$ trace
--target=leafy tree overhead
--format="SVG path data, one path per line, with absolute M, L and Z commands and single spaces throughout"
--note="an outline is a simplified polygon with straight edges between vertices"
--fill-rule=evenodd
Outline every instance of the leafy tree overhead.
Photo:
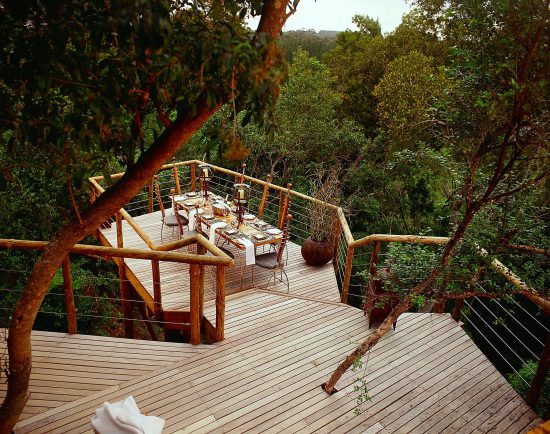
M 449 241 L 423 278 L 411 285 L 406 287 L 400 302 L 377 330 L 342 362 L 325 385 L 326 392 L 331 394 L 339 378 L 355 361 L 373 347 L 390 328 L 396 318 L 420 298 L 489 296 L 465 281 L 459 294 L 455 293 L 456 285 L 445 285 L 447 274 L 475 282 L 478 273 L 486 266 L 478 257 L 479 239 L 471 239 L 471 229 L 489 206 L 500 206 L 509 199 L 545 181 L 550 175 L 548 160 L 549 87 L 548 50 L 550 43 L 550 4 L 548 0 L 507 2 L 497 0 L 481 3 L 474 1 L 446 1 L 418 0 L 418 5 L 434 35 L 439 35 L 452 48 L 446 73 L 452 84 L 444 93 L 441 103 L 432 104 L 435 114 L 432 124 L 434 131 L 431 138 L 432 146 L 446 149 L 462 167 L 463 180 L 457 191 L 451 208 Z M 550 299 L 547 286 L 535 289 L 525 287 L 514 290 L 540 301 L 545 307 Z M 509 235 L 501 245 L 508 244 Z M 471 286 L 473 291 L 464 291 Z
M 9 361 L 8 392 L 0 410 L 0 432 L 11 432 L 26 402 L 31 365 L 30 334 L 34 320 L 52 279 L 70 247 L 82 239 L 135 195 L 169 157 L 224 103 L 231 100 L 237 109 L 248 108 L 248 118 L 263 121 L 276 96 L 280 77 L 275 67 L 281 63 L 281 55 L 274 42 L 287 18 L 295 11 L 298 1 L 235 0 L 199 2 L 191 1 L 141 1 L 135 2 L 1 2 L 0 26 L 4 39 L 0 55 L 0 102 L 2 147 L 15 156 L 35 147 L 45 151 L 51 164 L 49 170 L 61 172 L 72 200 L 74 213 L 59 229 L 34 267 L 14 313 L 8 339 Z M 89 207 L 77 200 L 79 189 L 85 188 L 84 178 L 98 171 L 109 172 L 112 165 L 117 163 L 127 168 L 126 173 Z M 142 125 L 152 116 L 163 126 L 160 134 L 147 144 Z M 257 31 L 253 35 L 244 27 L 243 20 L 247 14 L 261 16 Z

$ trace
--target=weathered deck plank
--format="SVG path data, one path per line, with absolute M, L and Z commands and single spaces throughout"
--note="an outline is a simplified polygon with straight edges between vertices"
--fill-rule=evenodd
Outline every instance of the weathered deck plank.
M 448 315 L 424 314 L 404 314 L 398 321 L 397 329 L 389 333 L 369 354 L 364 373 L 373 401 L 363 405 L 364 412 L 355 416 L 354 373 L 346 373 L 338 384 L 338 392 L 328 398 L 320 387 L 337 364 L 360 340 L 368 336 L 367 321 L 361 311 L 347 306 L 294 298 L 252 290 L 228 298 L 226 320 L 226 340 L 206 350 L 156 370 L 71 402 L 19 423 L 18 432 L 86 432 L 90 428 L 89 419 L 94 410 L 106 400 L 115 401 L 132 394 L 143 412 L 166 418 L 165 433 L 180 432 L 399 432 L 454 431 L 484 431 L 503 429 L 510 432 L 521 432 L 522 428 L 538 420 L 469 338 Z

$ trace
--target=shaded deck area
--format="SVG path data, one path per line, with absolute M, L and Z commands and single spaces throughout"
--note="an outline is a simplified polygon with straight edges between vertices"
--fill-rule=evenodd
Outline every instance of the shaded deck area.
M 291 295 L 335 302 L 340 302 L 340 296 L 332 262 L 320 268 L 306 265 L 300 253 L 300 246 L 290 241 L 287 246 L 288 252 L 288 262 L 285 270 L 291 283 L 289 291 Z M 188 310 L 189 305 L 190 283 L 189 264 L 160 262 L 160 278 L 163 310 L 175 311 Z M 226 295 L 230 295 L 253 287 L 252 278 L 252 265 L 245 267 L 245 252 L 230 243 L 223 245 L 235 255 L 235 266 L 226 270 Z M 153 276 L 150 260 L 127 259 L 126 264 L 128 277 L 137 291 L 153 310 Z M 162 240 L 161 239 L 161 212 L 157 211 L 133 219 L 155 244 L 160 245 L 177 239 L 177 229 L 164 228 Z M 122 222 L 124 247 L 131 248 L 148 249 L 147 245 L 127 222 Z M 101 229 L 100 241 L 106 246 L 117 247 L 116 222 L 109 229 Z M 205 301 L 215 299 L 215 273 L 207 268 L 204 297 Z M 254 273 L 254 286 L 264 289 L 270 275 L 267 270 L 255 266 Z M 274 283 L 272 278 L 268 290 L 287 293 L 286 285 L 279 282 Z
M 396 330 L 387 334 L 364 360 L 364 368 L 359 373 L 348 372 L 337 385 L 338 392 L 329 397 L 321 390 L 321 385 L 344 356 L 371 332 L 362 311 L 345 305 L 256 290 L 250 290 L 228 297 L 226 312 L 226 340 L 210 346 L 194 346 L 154 342 L 136 343 L 164 354 L 173 352 L 175 359 L 155 361 L 158 356 L 145 349 L 136 353 L 142 364 L 149 366 L 158 363 L 157 368 L 140 372 L 128 370 L 127 378 L 120 377 L 96 390 L 91 390 L 43 413 L 29 417 L 30 411 L 18 425 L 16 432 L 91 432 L 90 417 L 104 401 L 112 402 L 133 394 L 142 412 L 166 418 L 165 432 L 367 432 L 372 433 L 423 432 L 524 432 L 541 422 L 458 325 L 446 314 L 407 313 L 400 317 Z M 61 339 L 74 344 L 70 352 L 81 370 L 73 369 L 74 375 L 82 377 L 82 384 L 94 384 L 96 380 L 87 373 L 98 370 L 90 361 L 88 345 L 93 341 L 106 346 L 105 351 L 120 341 L 123 348 L 128 341 L 93 337 L 77 335 L 66 339 L 61 334 Z M 372 401 L 365 404 L 360 415 L 355 415 L 354 378 L 365 375 Z M 35 372 L 45 369 L 39 356 L 35 361 Z M 207 303 L 205 313 L 212 313 L 212 303 Z M 36 393 L 36 380 L 31 387 L 31 393 Z

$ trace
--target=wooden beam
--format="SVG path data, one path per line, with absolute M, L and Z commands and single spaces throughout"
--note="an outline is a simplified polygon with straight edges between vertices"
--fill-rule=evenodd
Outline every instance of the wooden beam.
M 355 242 L 354 238 L 351 232 L 343 211 L 342 208 L 338 207 L 337 210 L 337 215 L 339 220 L 346 239 L 347 244 L 349 245 Z
M 526 400 L 527 404 L 533 407 L 538 403 L 544 382 L 545 382 L 546 376 L 550 367 L 550 333 L 549 333 L 546 340 L 545 346 L 540 356 L 539 361 L 535 375 L 533 379 L 530 387 L 527 393 Z
M 464 308 L 465 303 L 464 299 L 459 299 L 455 301 L 455 306 L 453 312 L 452 317 L 456 322 L 460 322 L 463 306 Z
M 190 171 L 191 185 L 191 190 L 193 193 L 196 189 L 196 163 L 192 163 L 190 167 L 191 167 Z
M 163 319 L 162 314 L 162 299 L 160 277 L 160 272 L 159 261 L 154 258 L 151 262 L 152 266 L 152 270 L 153 288 L 155 308 L 154 310 L 156 319 L 160 321 L 164 320 Z
M 225 305 L 225 267 L 218 265 L 216 275 L 216 337 L 215 341 L 219 342 L 224 340 Z
M 232 265 L 234 261 L 227 257 L 221 257 L 206 255 L 201 256 L 193 254 L 168 252 L 153 250 L 122 248 L 76 244 L 68 251 L 74 254 L 95 255 L 110 258 L 114 257 L 119 258 L 126 258 L 150 260 L 155 259 L 159 261 L 200 264 L 211 265 Z M 48 242 L 44 241 L 14 240 L 12 239 L 0 239 L 0 249 L 44 250 Z
M 283 208 L 280 216 L 279 227 L 280 230 L 283 230 L 288 212 L 290 204 L 290 192 L 292 189 L 292 185 L 293 184 L 289 183 L 287 185 L 287 189 L 285 197 L 284 202 Z
M 197 345 L 201 343 L 200 328 L 201 324 L 200 315 L 200 266 L 196 264 L 191 264 L 189 272 L 190 274 L 190 340 L 192 344 Z
M 380 234 L 373 234 L 361 239 L 353 241 L 350 245 L 351 247 L 356 248 L 367 246 L 377 241 L 386 242 L 410 243 L 432 245 L 445 245 L 449 241 L 449 237 L 436 237 L 412 235 L 402 235 Z
M 204 315 L 204 292 L 205 272 L 204 265 L 200 264 L 199 267 L 200 272 L 199 277 L 199 319 L 201 322 Z M 202 256 L 206 254 L 206 249 L 202 244 L 197 244 L 197 254 Z
M 353 247 L 349 246 L 348 247 L 347 251 L 346 264 L 344 278 L 342 287 L 341 300 L 342 303 L 346 304 L 348 296 L 352 269 L 353 265 L 353 261 L 354 251 Z
M 258 218 L 260 219 L 262 218 L 266 200 L 269 188 L 269 184 L 271 180 L 271 176 L 267 174 L 267 183 L 264 185 L 262 197 L 258 213 Z
M 148 185 L 148 212 L 151 213 L 153 212 L 154 192 L 153 179 L 150 179 Z
M 124 258 L 120 258 L 117 262 L 118 268 L 119 284 L 119 292 L 121 300 L 123 315 L 123 321 L 125 333 L 125 337 L 128 338 L 133 339 L 135 335 L 134 322 L 132 318 L 133 306 L 131 299 L 131 288 L 127 280 L 125 270 L 126 270 Z M 117 243 L 117 248 L 123 248 L 123 237 L 122 218 L 119 212 L 115 214 L 116 221 Z
M 172 168 L 173 170 L 174 179 L 175 183 L 176 192 L 179 196 L 181 194 L 181 190 L 179 178 L 179 174 L 177 168 L 177 167 L 175 164 L 176 160 L 174 156 L 173 158 L 173 163 L 174 163 Z
M 374 300 L 376 292 L 375 283 L 375 279 L 378 273 L 379 256 L 381 249 L 381 242 L 377 241 L 373 245 L 369 267 L 369 271 L 370 277 L 367 287 L 363 308 L 364 312 L 369 314 L 374 306 Z
M 68 328 L 68 334 L 76 334 L 77 332 L 76 310 L 73 291 L 69 256 L 67 255 L 63 261 L 62 266 L 62 270 L 64 282 L 64 288 L 66 308 Z

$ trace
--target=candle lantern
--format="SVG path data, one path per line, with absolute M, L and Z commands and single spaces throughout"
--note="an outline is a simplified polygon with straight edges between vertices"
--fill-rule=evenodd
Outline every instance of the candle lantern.
M 236 208 L 237 220 L 237 227 L 238 229 L 243 222 L 243 216 L 248 205 L 250 196 L 250 185 L 242 183 L 234 184 L 233 193 L 233 200 L 235 204 Z
M 212 167 L 208 164 L 201 164 L 198 166 L 199 170 L 199 177 L 202 194 L 205 199 L 208 199 L 209 189 L 209 183 L 212 177 L 212 171 L 213 173 Z

